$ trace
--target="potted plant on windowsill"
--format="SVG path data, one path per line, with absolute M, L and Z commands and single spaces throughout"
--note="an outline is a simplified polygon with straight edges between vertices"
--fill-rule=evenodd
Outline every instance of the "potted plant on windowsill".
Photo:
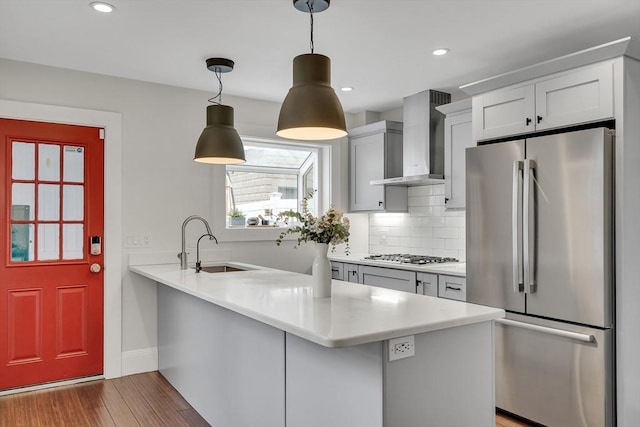
M 229 225 L 232 226 L 244 226 L 245 224 L 245 217 L 244 213 L 240 210 L 236 208 L 235 208 L 228 212 L 229 221 Z

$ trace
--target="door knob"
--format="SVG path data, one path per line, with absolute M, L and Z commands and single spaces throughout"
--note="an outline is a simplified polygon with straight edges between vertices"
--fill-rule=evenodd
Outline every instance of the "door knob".
M 95 263 L 90 266 L 90 271 L 93 273 L 98 273 L 100 272 L 102 268 L 101 268 L 100 264 Z

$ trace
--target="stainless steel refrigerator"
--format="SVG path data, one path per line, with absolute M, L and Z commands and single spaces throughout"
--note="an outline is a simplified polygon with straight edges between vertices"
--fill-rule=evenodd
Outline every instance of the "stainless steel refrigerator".
M 613 426 L 615 421 L 613 352 L 614 348 L 613 207 L 613 133 L 604 127 L 484 145 L 466 149 L 466 218 L 467 302 L 503 308 L 507 313 L 507 317 L 496 322 L 496 404 L 499 408 L 547 426 Z

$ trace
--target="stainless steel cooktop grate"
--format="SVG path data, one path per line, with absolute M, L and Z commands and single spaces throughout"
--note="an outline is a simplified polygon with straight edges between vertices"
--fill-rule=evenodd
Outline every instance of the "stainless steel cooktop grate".
M 421 264 L 444 263 L 458 262 L 457 259 L 449 257 L 441 257 L 424 255 L 404 254 L 373 254 L 364 257 L 364 259 L 371 260 L 383 261 L 401 263 Z

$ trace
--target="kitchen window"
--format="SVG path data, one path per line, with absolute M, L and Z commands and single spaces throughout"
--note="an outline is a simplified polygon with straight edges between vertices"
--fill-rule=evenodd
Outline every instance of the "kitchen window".
M 300 211 L 303 197 L 309 192 L 316 190 L 320 193 L 318 174 L 319 168 L 319 148 L 301 143 L 278 143 L 243 139 L 247 163 L 240 165 L 227 165 L 225 173 L 225 210 L 228 217 L 227 228 L 245 228 L 273 226 L 278 213 L 289 209 Z M 310 200 L 308 207 L 315 215 L 318 211 L 318 194 Z M 258 224 L 247 223 L 248 218 L 258 218 Z M 236 218 L 241 218 L 234 221 L 234 216 L 229 216 L 230 212 L 236 212 Z

